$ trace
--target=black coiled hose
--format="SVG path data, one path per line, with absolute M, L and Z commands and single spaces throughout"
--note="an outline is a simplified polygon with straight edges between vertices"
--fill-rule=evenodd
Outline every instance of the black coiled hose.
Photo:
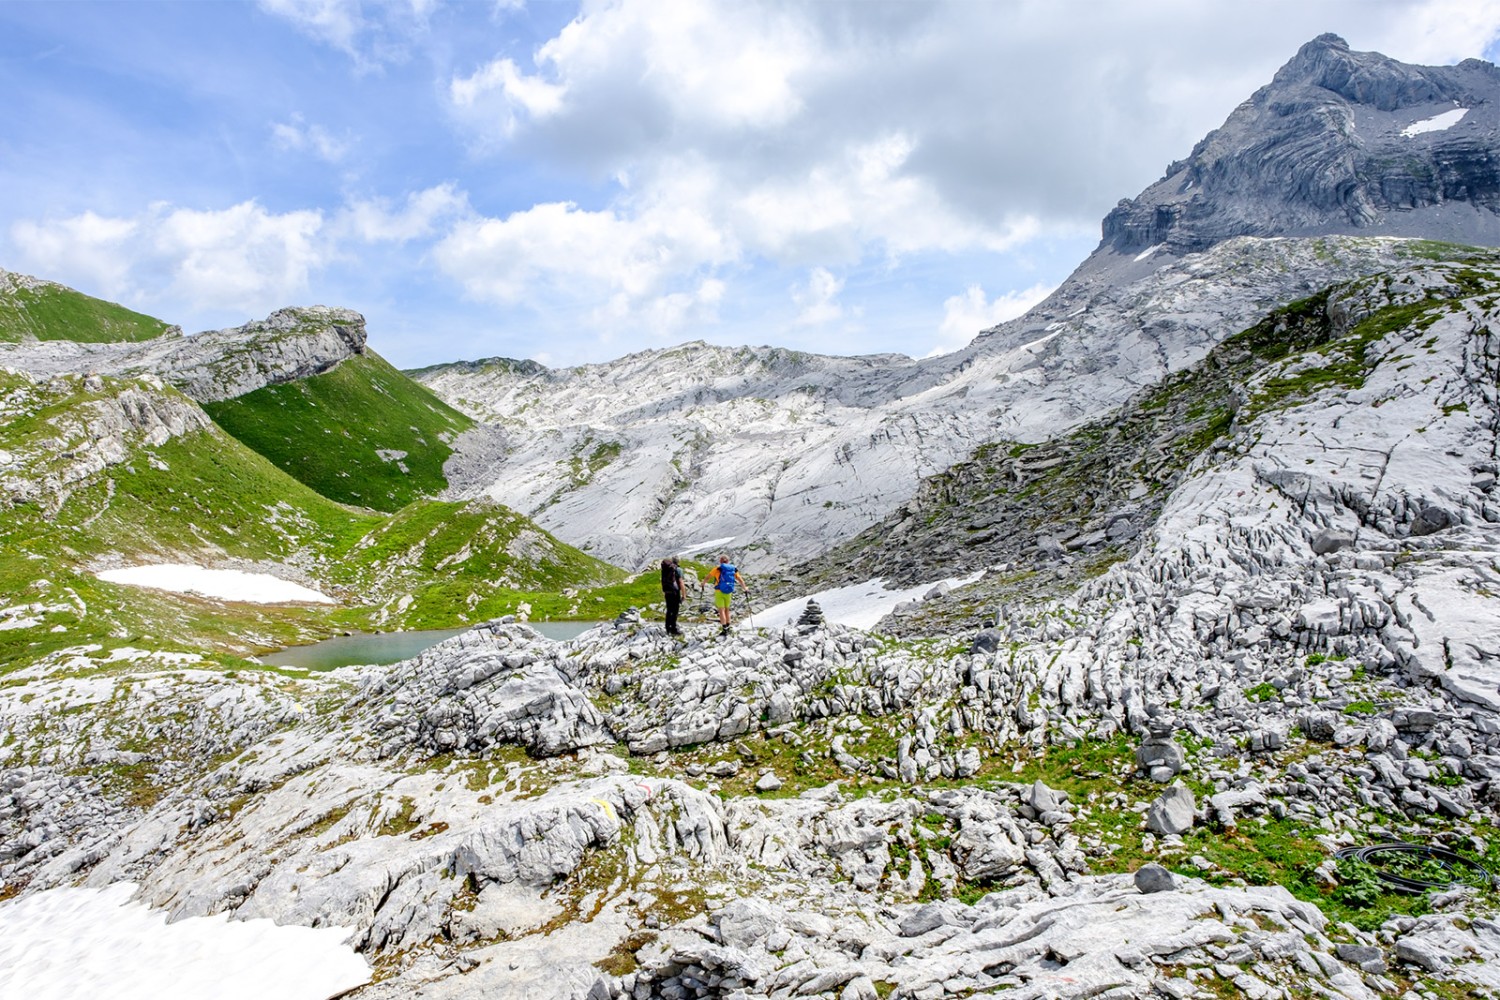
M 1343 848 L 1335 853 L 1336 858 L 1350 858 L 1367 863 L 1381 882 L 1400 892 L 1419 894 L 1435 889 L 1447 888 L 1457 884 L 1487 888 L 1492 887 L 1496 879 L 1485 867 L 1446 848 L 1406 843 L 1388 843 L 1371 846 Z M 1446 881 L 1430 881 L 1400 874 L 1387 870 L 1378 859 L 1389 855 L 1412 856 L 1438 863 L 1451 877 Z

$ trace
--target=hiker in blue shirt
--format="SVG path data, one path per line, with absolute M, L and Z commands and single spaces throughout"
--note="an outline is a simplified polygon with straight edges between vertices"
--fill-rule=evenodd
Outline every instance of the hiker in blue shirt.
M 721 625 L 721 634 L 727 634 L 730 629 L 731 601 L 737 586 L 742 584 L 744 579 L 726 555 L 721 555 L 718 566 L 709 572 L 709 579 L 714 588 L 714 602 Z

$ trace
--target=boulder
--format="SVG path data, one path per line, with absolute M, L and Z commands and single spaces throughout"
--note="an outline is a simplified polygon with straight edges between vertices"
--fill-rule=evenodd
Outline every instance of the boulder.
M 1348 533 L 1332 530 L 1326 530 L 1315 535 L 1311 541 L 1311 547 L 1313 552 L 1318 555 L 1325 555 L 1337 552 L 1354 544 L 1354 537 Z
M 1176 877 L 1170 871 L 1160 865 L 1153 863 L 1147 863 L 1137 870 L 1134 876 L 1134 884 L 1141 893 L 1149 894 L 1177 889 Z
M 1422 508 L 1413 520 L 1411 526 L 1410 531 L 1413 536 L 1426 536 L 1449 528 L 1457 523 L 1457 519 L 1452 512 L 1444 508 L 1433 505 L 1429 505 Z
M 1178 782 L 1170 786 L 1150 807 L 1147 814 L 1147 826 L 1158 835 L 1180 835 L 1193 827 L 1195 821 L 1196 799 L 1190 789 Z

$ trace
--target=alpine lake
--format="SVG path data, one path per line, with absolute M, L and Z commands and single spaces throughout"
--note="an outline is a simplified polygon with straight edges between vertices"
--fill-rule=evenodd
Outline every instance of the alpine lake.
M 405 631 L 338 636 L 315 643 L 291 647 L 257 657 L 263 664 L 317 671 L 325 671 L 353 665 L 385 665 L 411 658 L 437 643 L 470 630 L 463 628 Z M 591 628 L 604 623 L 599 621 L 536 621 L 525 623 L 549 639 L 563 641 L 573 638 Z

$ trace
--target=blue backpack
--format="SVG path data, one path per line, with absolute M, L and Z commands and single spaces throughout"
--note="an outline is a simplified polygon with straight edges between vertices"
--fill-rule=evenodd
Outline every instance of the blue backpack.
M 735 589 L 736 575 L 736 566 L 726 563 L 718 566 L 719 576 L 715 589 L 724 593 L 733 593 Z

